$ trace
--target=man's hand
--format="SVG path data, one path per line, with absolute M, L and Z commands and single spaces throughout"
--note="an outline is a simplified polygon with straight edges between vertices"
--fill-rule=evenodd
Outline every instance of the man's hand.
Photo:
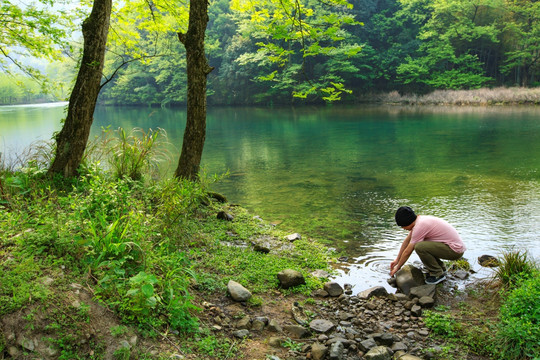
M 397 259 L 392 262 L 391 261 L 390 268 L 390 276 L 393 276 L 399 269 L 395 267 L 397 266 L 395 265 L 397 265 L 399 261 Z

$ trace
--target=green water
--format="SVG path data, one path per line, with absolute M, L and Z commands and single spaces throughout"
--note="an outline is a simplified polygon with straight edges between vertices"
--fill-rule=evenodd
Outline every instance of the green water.
M 253 108 L 210 108 L 208 114 L 207 136 L 202 165 L 208 174 L 229 172 L 229 176 L 215 186 L 216 190 L 226 195 L 231 202 L 241 204 L 270 222 L 277 222 L 281 228 L 325 241 L 349 257 L 349 261 L 343 264 L 339 280 L 364 288 L 370 285 L 381 285 L 406 233 L 393 223 L 393 213 L 398 206 L 408 204 L 419 213 L 443 217 L 457 228 L 469 249 L 465 255 L 477 270 L 476 258 L 483 254 L 497 254 L 511 247 L 526 249 L 535 257 L 540 257 L 540 109 L 533 107 L 502 107 L 480 108 L 446 107 L 379 107 L 371 106 L 343 107 L 320 107 L 265 109 Z M 46 140 L 61 127 L 62 107 L 0 107 L 0 152 L 7 154 L 28 145 L 36 136 Z M 96 135 L 101 126 L 121 127 L 165 128 L 173 145 L 180 149 L 186 111 L 166 109 L 100 108 L 96 111 L 93 130 Z M 176 166 L 178 154 L 176 150 L 170 169 Z

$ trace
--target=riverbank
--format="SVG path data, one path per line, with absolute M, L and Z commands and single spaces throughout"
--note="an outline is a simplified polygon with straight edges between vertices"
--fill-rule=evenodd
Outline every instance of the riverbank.
M 4 358 L 32 359 L 38 356 L 43 359 L 302 359 L 310 358 L 350 360 L 365 358 L 374 345 L 420 357 L 465 359 L 486 349 L 454 346 L 448 340 L 461 341 L 453 332 L 452 322 L 443 314 L 430 317 L 414 298 L 377 294 L 366 299 L 345 293 L 329 296 L 321 291 L 330 279 L 320 271 L 331 271 L 330 264 L 338 255 L 312 239 L 282 230 L 207 191 L 208 183 L 165 181 L 145 184 L 127 179 L 112 179 L 102 172 L 92 168 L 78 180 L 69 181 L 44 179 L 41 169 L 30 167 L 16 173 L 1 171 L 0 313 L 2 332 L 0 351 Z M 288 269 L 295 269 L 304 279 L 299 285 L 286 289 L 278 275 Z M 251 295 L 242 301 L 234 300 L 228 284 L 231 280 L 247 288 Z M 470 337 L 471 341 L 492 336 L 492 332 L 478 327 L 479 334 Z M 448 290 L 451 299 L 457 295 L 451 282 L 438 288 Z M 313 328 L 313 320 L 325 321 L 329 328 Z M 468 308 L 469 300 L 457 303 L 458 308 Z
M 478 106 L 507 105 L 540 105 L 540 88 L 512 88 L 500 87 L 498 88 L 487 88 L 467 90 L 436 90 L 424 95 L 417 94 L 401 93 L 394 91 L 388 93 L 365 95 L 359 98 L 360 102 L 373 103 L 378 103 L 400 105 L 419 105 Z

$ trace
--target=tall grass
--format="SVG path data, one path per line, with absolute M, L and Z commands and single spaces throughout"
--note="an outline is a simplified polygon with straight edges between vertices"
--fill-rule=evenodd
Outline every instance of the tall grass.
M 495 270 L 494 275 L 496 279 L 500 281 L 503 286 L 507 288 L 512 288 L 525 279 L 529 278 L 538 272 L 538 267 L 525 250 L 514 249 L 503 252 L 499 261 L 500 265 Z
M 164 129 L 150 130 L 146 132 L 142 129 L 138 128 L 134 128 L 130 132 L 126 132 L 123 128 L 118 128 L 114 133 L 107 141 L 105 146 L 108 150 L 107 161 L 117 178 L 129 177 L 133 180 L 140 180 L 145 173 L 155 177 L 159 174 L 160 165 L 170 162 L 170 157 L 166 146 L 167 142 L 167 135 Z
M 511 88 L 501 87 L 491 89 L 487 88 L 470 90 L 436 90 L 425 95 L 409 94 L 400 94 L 396 91 L 377 96 L 376 100 L 385 103 L 407 104 L 414 105 L 484 105 L 507 104 L 540 104 L 540 88 L 525 88 L 513 87 Z

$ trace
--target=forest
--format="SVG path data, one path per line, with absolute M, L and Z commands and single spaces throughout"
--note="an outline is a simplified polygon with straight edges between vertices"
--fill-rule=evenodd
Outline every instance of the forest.
M 401 93 L 423 94 L 438 89 L 471 89 L 500 86 L 535 87 L 539 85 L 540 65 L 540 2 L 527 0 L 354 0 L 348 2 L 267 2 L 228 0 L 216 0 L 209 3 L 205 45 L 208 64 L 214 69 L 208 74 L 207 103 L 225 105 L 263 105 L 336 101 L 353 102 L 363 95 L 397 90 Z M 170 27 L 159 25 L 150 27 L 141 10 L 133 7 L 130 12 L 113 12 L 104 73 L 107 83 L 99 94 L 99 104 L 165 106 L 185 104 L 187 91 L 185 50 Z M 4 104 L 36 101 L 44 96 L 39 86 L 28 84 L 27 75 L 3 73 L 0 77 L 0 102 Z M 69 51 L 64 50 L 58 61 L 44 72 L 62 88 L 55 87 L 52 96 L 62 101 L 72 85 L 81 46 L 73 42 Z

